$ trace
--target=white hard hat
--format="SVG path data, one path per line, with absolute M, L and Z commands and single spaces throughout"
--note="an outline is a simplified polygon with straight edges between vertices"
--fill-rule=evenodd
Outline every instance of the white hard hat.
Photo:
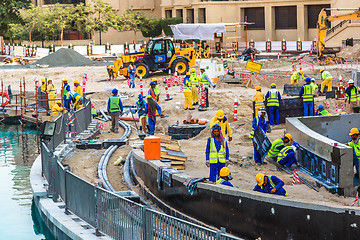
M 354 80 L 352 79 L 351 78 L 348 82 L 348 84 L 354 84 Z

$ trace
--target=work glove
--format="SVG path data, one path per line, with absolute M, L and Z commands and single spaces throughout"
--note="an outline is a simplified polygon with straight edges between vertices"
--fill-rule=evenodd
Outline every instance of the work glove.
M 209 160 L 206 160 L 206 166 L 209 167 L 210 167 L 210 165 Z

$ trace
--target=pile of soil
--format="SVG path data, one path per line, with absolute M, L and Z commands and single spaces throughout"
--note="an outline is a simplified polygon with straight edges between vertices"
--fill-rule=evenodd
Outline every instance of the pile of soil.
M 359 59 L 360 57 L 360 44 L 357 44 L 353 46 L 348 46 L 342 49 L 342 50 L 336 55 L 345 59 Z

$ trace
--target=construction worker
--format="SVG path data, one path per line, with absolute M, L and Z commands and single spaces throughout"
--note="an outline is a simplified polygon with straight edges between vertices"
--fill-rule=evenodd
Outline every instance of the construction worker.
M 159 98 L 160 94 L 160 89 L 158 84 L 158 80 L 155 78 L 152 79 L 152 80 L 155 84 L 154 92 L 156 97 L 156 101 L 157 101 L 159 105 L 160 103 L 160 96 Z
M 63 90 L 62 95 L 63 93 L 64 102 L 66 99 L 67 93 L 71 91 L 70 89 L 70 85 L 68 84 L 68 80 L 69 79 L 65 78 L 62 80 L 63 84 Z M 65 106 L 66 108 L 66 105 Z
M 350 134 L 351 140 L 345 145 L 347 145 L 353 148 L 353 166 L 355 166 L 356 172 L 354 176 L 357 178 L 359 178 L 359 170 L 360 152 L 360 144 L 358 136 L 359 136 L 359 130 L 356 128 L 352 128 L 350 131 L 349 136 Z
M 91 104 L 91 114 L 94 118 L 95 116 L 96 118 L 97 112 L 93 104 Z
M 74 83 L 74 91 L 80 95 L 82 98 L 83 94 L 83 90 L 81 86 L 82 85 L 80 85 L 78 80 L 75 80 Z
M 119 117 L 121 113 L 122 115 L 123 109 L 123 105 L 121 99 L 118 95 L 118 89 L 114 88 L 112 91 L 113 96 L 109 97 L 108 102 L 107 108 L 107 112 L 110 113 L 111 118 L 112 122 L 112 126 L 109 130 L 115 133 L 118 133 L 119 125 Z
M 305 80 L 306 84 L 301 88 L 299 95 L 303 100 L 304 114 L 304 116 L 313 116 L 314 112 L 314 104 L 313 99 L 312 88 L 310 84 L 311 83 L 311 79 L 310 78 L 306 78 Z
M 210 128 L 211 128 L 216 124 L 220 125 L 223 137 L 224 135 L 225 137 L 227 133 L 228 135 L 228 141 L 231 142 L 232 140 L 232 130 L 229 123 L 228 119 L 224 116 L 224 114 L 223 110 L 219 110 L 216 112 L 216 116 L 212 118 L 210 124 Z
M 267 132 L 268 128 L 268 120 L 266 111 L 265 107 L 262 107 L 259 109 L 258 116 L 255 117 L 252 123 L 252 131 L 249 136 L 253 141 L 253 145 L 254 149 L 254 159 L 256 164 L 261 165 L 262 163 L 261 157 L 260 154 L 256 148 L 256 146 L 254 140 L 253 140 L 255 131 L 258 127 L 261 127 L 265 133 Z
M 60 113 L 66 112 L 62 106 L 62 104 L 60 100 L 58 100 L 57 99 L 56 104 L 55 103 L 52 107 L 52 116 L 59 116 L 62 114 Z
M 129 88 L 135 88 L 135 80 L 136 66 L 135 66 L 133 61 L 131 61 L 128 67 L 129 78 L 131 79 L 129 86 Z
M 327 115 L 331 115 L 326 109 L 325 111 L 324 105 L 320 104 L 318 107 L 317 111 L 316 112 L 316 116 Z
M 145 108 L 145 113 L 147 114 L 148 118 L 148 123 L 150 134 L 150 135 L 154 135 L 156 122 L 156 112 L 158 112 L 161 118 L 162 117 L 163 117 L 160 106 L 156 101 L 151 95 L 148 95 L 147 98 L 147 104 Z
M 216 182 L 216 184 L 220 184 L 232 187 L 235 187 L 229 182 L 234 178 L 231 176 L 231 172 L 229 168 L 228 167 L 224 167 L 222 168 L 221 168 L 220 172 L 220 176 Z
M 286 190 L 283 188 L 284 184 L 284 182 L 275 176 L 267 175 L 266 175 L 262 173 L 258 173 L 255 178 L 257 183 L 257 184 L 253 190 L 254 191 L 262 192 L 263 193 L 274 194 L 283 196 L 287 196 Z
M 209 180 L 210 181 L 215 183 L 220 175 L 220 170 L 227 165 L 228 165 L 229 157 L 229 150 L 228 145 L 226 140 L 223 136 L 221 130 L 221 126 L 217 124 L 215 124 L 212 128 L 211 137 L 208 138 L 206 149 L 206 167 L 210 167 L 210 171 Z
M 273 83 L 271 85 L 271 88 L 267 93 L 265 97 L 266 101 L 267 99 L 267 104 L 269 111 L 269 119 L 270 125 L 279 125 L 279 106 L 281 99 L 280 91 L 276 90 L 276 85 L 277 84 Z
M 149 88 L 148 95 L 149 95 L 156 101 L 157 101 L 157 97 L 155 93 L 155 90 L 156 84 L 153 80 L 151 83 L 150 81 L 150 90 Z
M 146 133 L 146 115 L 145 111 L 146 105 L 147 104 L 145 98 L 144 100 L 144 96 L 141 94 L 139 94 L 138 97 L 138 101 L 136 103 L 137 108 L 138 112 L 140 128 L 140 133 Z
M 295 84 L 295 83 L 297 84 L 298 83 L 300 78 L 302 79 L 306 78 L 304 76 L 304 71 L 302 70 L 298 71 L 296 71 L 292 74 L 291 79 L 291 84 Z
M 348 113 L 353 113 L 353 107 L 359 106 L 359 102 L 360 98 L 358 90 L 354 85 L 354 80 L 351 79 L 348 81 L 349 87 L 346 88 L 345 93 L 345 102 L 348 108 Z
M 318 86 L 315 82 L 315 78 L 311 78 L 311 82 L 310 84 L 312 88 L 312 93 L 314 97 L 318 96 L 318 91 L 317 93 L 318 89 Z
M 256 86 L 256 92 L 253 96 L 253 100 L 255 103 L 255 116 L 259 115 L 258 114 L 258 111 L 260 107 L 265 107 L 264 103 L 265 97 L 264 98 L 264 93 L 261 92 L 261 86 Z
M 282 149 L 281 150 L 277 156 L 277 163 L 283 166 L 289 167 L 289 169 L 292 165 L 294 163 L 298 165 L 298 163 L 295 154 L 295 150 L 298 150 L 300 146 L 298 143 L 295 142 L 291 145 L 293 146 L 287 146 Z
M 288 133 L 282 138 L 276 139 L 277 140 L 273 141 L 270 149 L 268 153 L 269 157 L 274 158 L 276 158 L 281 150 L 292 141 L 292 135 Z
M 41 86 L 40 87 L 42 92 L 46 93 L 47 87 L 45 78 L 42 78 L 41 81 Z
M 195 108 L 193 107 L 192 100 L 191 84 L 190 77 L 189 79 L 190 73 L 188 72 L 187 71 L 186 76 L 183 81 L 183 85 L 184 101 L 184 110 L 194 110 Z
M 49 103 L 49 107 L 51 110 L 54 104 L 55 104 L 55 100 L 53 100 L 51 99 L 56 99 L 56 90 L 53 84 L 52 85 L 52 80 L 50 79 L 48 79 L 47 85 L 47 89 L 46 91 L 48 95 Z
M 82 108 L 83 100 L 79 94 L 73 91 L 69 91 L 66 96 L 64 103 L 66 109 L 69 110 L 70 108 L 71 103 L 73 103 L 73 109 L 76 111 Z
M 204 86 L 206 98 L 206 107 L 209 107 L 208 92 L 208 90 L 210 86 L 214 87 L 217 85 L 214 85 L 206 73 L 204 68 L 202 68 L 200 69 L 201 73 L 200 80 L 200 84 L 203 84 Z
M 321 84 L 321 88 L 320 90 L 322 94 L 326 85 L 328 86 L 327 92 L 328 90 L 328 92 L 332 90 L 331 85 L 332 87 L 332 76 L 329 71 L 326 71 L 323 69 L 320 70 L 321 76 L 321 77 L 323 81 Z
M 191 73 L 190 77 L 191 85 L 192 101 L 193 105 L 197 105 L 199 101 L 199 97 L 198 92 L 199 83 L 200 79 L 196 72 L 195 68 L 191 68 Z

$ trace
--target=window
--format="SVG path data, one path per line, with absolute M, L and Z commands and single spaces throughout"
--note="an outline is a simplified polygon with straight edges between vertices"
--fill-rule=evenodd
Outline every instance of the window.
M 320 12 L 323 8 L 330 8 L 330 5 L 309 5 L 307 6 L 308 10 L 308 28 L 316 28 L 317 23 L 318 19 L 318 16 Z M 330 11 L 327 11 L 328 16 L 330 13 Z
M 249 25 L 248 24 L 247 29 L 260 30 L 264 30 L 265 28 L 264 7 L 260 7 L 258 8 L 245 8 L 244 11 L 246 21 L 250 23 L 254 23 L 256 24 Z
M 165 18 L 172 18 L 172 10 L 165 10 Z
M 186 23 L 194 23 L 194 9 L 188 9 L 186 10 L 187 16 Z
M 183 10 L 181 9 L 176 9 L 176 17 L 181 17 L 182 19 L 183 15 Z
M 164 54 L 165 52 L 165 48 L 164 41 L 162 40 L 160 41 L 159 41 L 154 44 L 153 51 L 154 54 Z
M 297 10 L 296 6 L 286 6 L 284 7 L 275 7 L 275 29 L 296 29 L 297 27 Z
M 199 8 L 198 11 L 198 22 L 201 23 L 206 23 L 206 12 L 205 8 Z

